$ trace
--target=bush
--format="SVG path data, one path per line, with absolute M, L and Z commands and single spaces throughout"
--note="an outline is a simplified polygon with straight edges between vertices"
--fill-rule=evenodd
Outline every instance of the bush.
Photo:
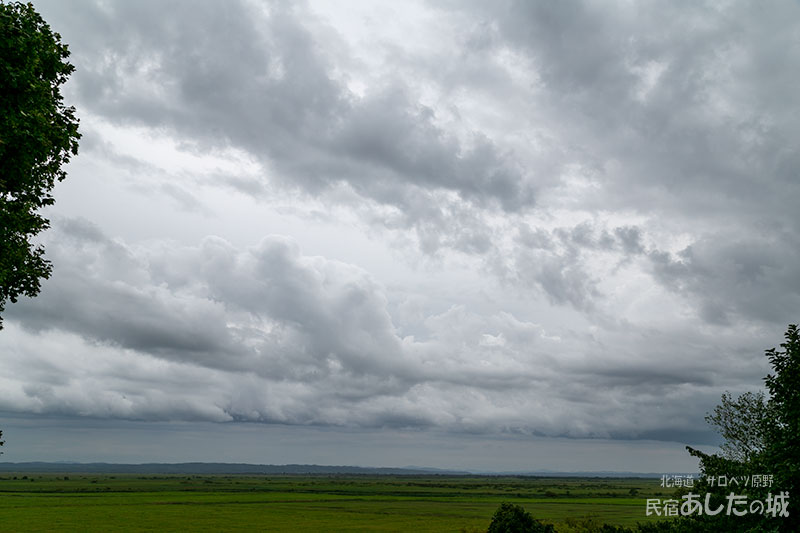
M 531 514 L 527 512 L 521 506 L 508 503 L 502 503 L 493 516 L 492 520 L 487 533 L 555 533 L 555 529 L 552 525 L 543 523 L 533 518 Z

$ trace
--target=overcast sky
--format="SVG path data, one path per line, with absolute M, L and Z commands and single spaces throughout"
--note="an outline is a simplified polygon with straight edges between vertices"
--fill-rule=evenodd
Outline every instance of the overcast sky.
M 34 1 L 36 8 L 69 45 L 76 70 L 63 92 L 81 119 L 81 151 L 56 189 L 51 228 L 41 238 L 55 270 L 38 297 L 8 305 L 0 338 L 0 418 L 6 461 L 212 461 L 445 467 L 462 469 L 684 471 L 697 468 L 682 446 L 718 443 L 703 418 L 725 391 L 759 390 L 769 367 L 762 351 L 780 343 L 787 324 L 800 320 L 800 89 L 800 6 L 795 2 L 371 2 L 89 1 Z

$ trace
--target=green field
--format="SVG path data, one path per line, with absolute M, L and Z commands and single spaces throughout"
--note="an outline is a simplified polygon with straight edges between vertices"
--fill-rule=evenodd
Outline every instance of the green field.
M 536 518 L 555 524 L 559 531 L 570 531 L 569 521 L 589 517 L 619 526 L 645 521 L 645 498 L 667 497 L 670 489 L 661 488 L 657 479 L 427 476 L 248 476 L 39 474 L 16 473 L 0 475 L 0 522 L 4 531 L 357 531 L 470 532 L 485 531 L 499 503 L 506 501 L 521 505 Z

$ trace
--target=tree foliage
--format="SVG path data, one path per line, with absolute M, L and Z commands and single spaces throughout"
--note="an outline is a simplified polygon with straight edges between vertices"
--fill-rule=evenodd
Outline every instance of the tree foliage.
M 0 2 L 0 314 L 7 301 L 15 302 L 20 295 L 35 296 L 40 291 L 40 280 L 50 276 L 52 266 L 44 257 L 43 247 L 32 244 L 32 238 L 50 225 L 49 221 L 37 211 L 55 202 L 51 192 L 56 182 L 66 177 L 63 167 L 78 150 L 78 121 L 73 107 L 65 106 L 60 89 L 75 68 L 65 60 L 69 55 L 68 48 L 30 4 Z
M 780 349 L 773 348 L 765 351 L 774 372 L 764 378 L 769 397 L 765 399 L 764 393 L 746 393 L 733 400 L 728 392 L 723 395 L 722 402 L 706 419 L 718 428 L 726 441 L 722 446 L 723 455 L 709 454 L 687 447 L 690 453 L 700 460 L 700 468 L 704 478 L 698 485 L 696 491 L 712 493 L 713 508 L 723 503 L 731 487 L 712 486 L 707 479 L 722 476 L 744 479 L 757 475 L 772 475 L 774 480 L 771 486 L 737 486 L 734 491 L 751 499 L 765 501 L 769 494 L 787 493 L 789 497 L 788 517 L 749 514 L 743 517 L 720 515 L 697 517 L 698 531 L 703 527 L 710 531 L 800 531 L 800 515 L 792 499 L 798 497 L 797 490 L 800 486 L 800 334 L 796 325 L 789 325 Z
M 533 518 L 531 514 L 525 511 L 523 507 L 509 503 L 502 503 L 494 514 L 487 533 L 554 533 L 555 529 L 552 525 L 543 523 Z
M 767 444 L 764 455 L 764 461 L 774 472 L 776 485 L 795 499 L 799 497 L 800 481 L 800 334 L 796 325 L 790 325 L 785 335 L 785 342 L 781 344 L 781 350 L 773 348 L 765 352 L 775 373 L 765 377 L 766 386 L 770 393 L 770 406 L 772 415 L 768 420 L 766 431 Z M 789 517 L 781 521 L 781 531 L 800 531 L 800 514 L 795 503 L 790 505 Z
M 718 431 L 725 440 L 721 447 L 724 457 L 734 461 L 749 462 L 764 451 L 766 443 L 767 422 L 771 418 L 770 405 L 763 392 L 746 392 L 734 400 L 727 390 L 722 396 L 721 402 L 712 413 L 706 416 L 706 421 L 716 427 Z

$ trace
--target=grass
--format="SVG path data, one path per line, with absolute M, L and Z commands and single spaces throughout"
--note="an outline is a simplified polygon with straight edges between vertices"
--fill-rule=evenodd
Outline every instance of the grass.
M 0 476 L 0 523 L 6 531 L 252 531 L 452 532 L 485 531 L 496 509 L 503 500 L 521 505 L 539 519 L 563 526 L 568 518 L 594 517 L 597 521 L 629 526 L 645 520 L 645 498 L 667 497 L 670 490 L 661 488 L 657 479 L 420 476 L 227 476 L 43 474 L 16 473 Z

